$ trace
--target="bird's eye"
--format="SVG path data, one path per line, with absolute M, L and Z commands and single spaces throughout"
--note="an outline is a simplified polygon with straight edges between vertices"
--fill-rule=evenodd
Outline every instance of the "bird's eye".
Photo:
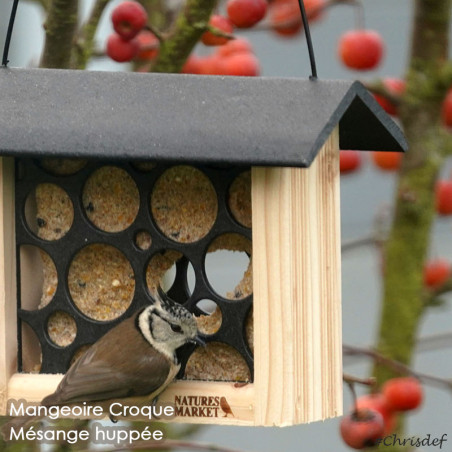
M 171 324 L 171 328 L 173 332 L 180 333 L 182 332 L 182 328 L 178 325 Z

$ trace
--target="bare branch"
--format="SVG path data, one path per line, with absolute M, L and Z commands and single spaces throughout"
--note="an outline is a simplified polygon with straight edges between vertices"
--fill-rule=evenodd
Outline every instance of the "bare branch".
M 152 70 L 155 72 L 164 72 L 171 73 L 180 72 L 184 63 L 203 33 L 206 29 L 211 14 L 217 4 L 217 0 L 187 0 L 184 8 L 182 8 L 175 22 L 172 33 L 161 44 L 159 55 L 155 64 Z
M 398 361 L 386 357 L 374 350 L 343 344 L 343 351 L 344 355 L 361 355 L 369 357 L 374 360 L 375 363 L 382 365 L 391 369 L 397 373 L 403 375 L 410 375 L 420 379 L 420 380 L 433 385 L 441 387 L 445 387 L 450 390 L 452 390 L 452 379 L 446 379 L 432 375 L 418 372 L 415 371 L 408 366 Z
M 357 377 L 347 374 L 343 373 L 343 380 L 348 384 L 359 384 L 367 386 L 374 386 L 376 383 L 376 379 L 372 377 L 368 378 L 361 378 Z
M 452 292 L 452 277 L 439 287 L 435 289 L 431 290 L 425 290 L 424 303 L 426 307 L 433 306 L 440 306 L 445 302 L 441 298 L 441 296 L 446 294 Z
M 359 248 L 363 246 L 375 245 L 377 244 L 377 240 L 375 236 L 373 235 L 367 235 L 369 236 L 365 236 L 354 239 L 349 240 L 342 243 L 341 248 L 342 252 L 351 251 L 355 249 L 355 248 Z
M 446 129 L 447 128 L 441 128 L 439 131 L 439 136 L 442 140 L 442 143 L 441 150 L 444 156 L 452 156 L 452 135 L 451 131 Z
M 71 51 L 77 27 L 78 15 L 78 1 L 72 0 L 52 0 L 49 9 L 48 17 L 44 26 L 46 36 L 43 55 L 40 66 L 48 68 L 70 68 Z
M 76 37 L 75 42 L 73 47 L 71 64 L 72 68 L 81 69 L 85 68 L 90 58 L 92 57 L 94 48 L 94 37 L 99 24 L 99 22 L 105 8 L 109 2 L 109 0 L 96 0 L 89 17 L 85 24 L 82 27 Z
M 363 82 L 364 86 L 371 92 L 384 98 L 396 107 L 400 105 L 402 96 L 394 93 L 394 92 L 387 89 L 382 80 L 376 80 L 372 82 Z

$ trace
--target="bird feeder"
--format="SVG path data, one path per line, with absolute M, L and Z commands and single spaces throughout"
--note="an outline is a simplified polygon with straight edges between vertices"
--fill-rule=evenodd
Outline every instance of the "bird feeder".
M 166 292 L 195 314 L 208 346 L 181 352 L 182 370 L 176 381 L 159 398 L 176 406 L 176 421 L 236 425 L 294 425 L 341 415 L 342 406 L 341 277 L 339 187 L 339 149 L 402 151 L 407 148 L 402 133 L 359 82 L 264 78 L 219 77 L 1 68 L 0 73 L 1 233 L 0 262 L 0 414 L 5 414 L 8 398 L 37 402 L 53 391 L 76 356 L 113 326 L 150 302 L 150 291 L 170 266 L 175 268 L 174 282 Z M 206 256 L 218 249 L 243 251 L 251 260 L 242 280 L 227 294 L 218 293 L 206 272 Z M 201 300 L 215 302 L 216 310 L 205 313 Z M 187 273 L 196 281 L 189 288 Z

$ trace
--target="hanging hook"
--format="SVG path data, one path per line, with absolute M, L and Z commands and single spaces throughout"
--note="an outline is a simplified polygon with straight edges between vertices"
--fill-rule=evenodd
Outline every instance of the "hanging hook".
M 311 67 L 311 73 L 310 80 L 317 80 L 317 72 L 314 52 L 312 42 L 309 26 L 308 20 L 303 0 L 298 0 L 299 5 L 303 23 L 308 48 L 309 56 Z
M 7 32 L 4 48 L 3 52 L 2 63 L 3 66 L 6 67 L 9 61 L 8 59 L 8 55 L 11 38 L 13 30 L 16 13 L 19 1 L 20 0 L 14 0 L 10 16 Z

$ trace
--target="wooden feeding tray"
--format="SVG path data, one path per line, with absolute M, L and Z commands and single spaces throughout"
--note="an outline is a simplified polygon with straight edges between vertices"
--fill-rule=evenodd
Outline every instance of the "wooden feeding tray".
M 166 293 L 194 313 L 208 347 L 180 349 L 181 372 L 160 399 L 176 406 L 177 421 L 242 425 L 291 425 L 341 415 L 342 403 L 339 171 L 339 149 L 403 151 L 407 146 L 400 130 L 358 82 L 118 73 L 1 68 L 0 73 L 0 99 L 1 207 L 0 276 L 3 289 L 0 296 L 0 414 L 5 414 L 8 399 L 24 399 L 36 403 L 53 391 L 75 358 L 113 326 L 150 302 L 149 293 L 172 267 L 175 277 Z M 240 281 L 225 294 L 213 286 L 206 268 L 207 257 L 218 250 L 242 252 L 250 260 Z

